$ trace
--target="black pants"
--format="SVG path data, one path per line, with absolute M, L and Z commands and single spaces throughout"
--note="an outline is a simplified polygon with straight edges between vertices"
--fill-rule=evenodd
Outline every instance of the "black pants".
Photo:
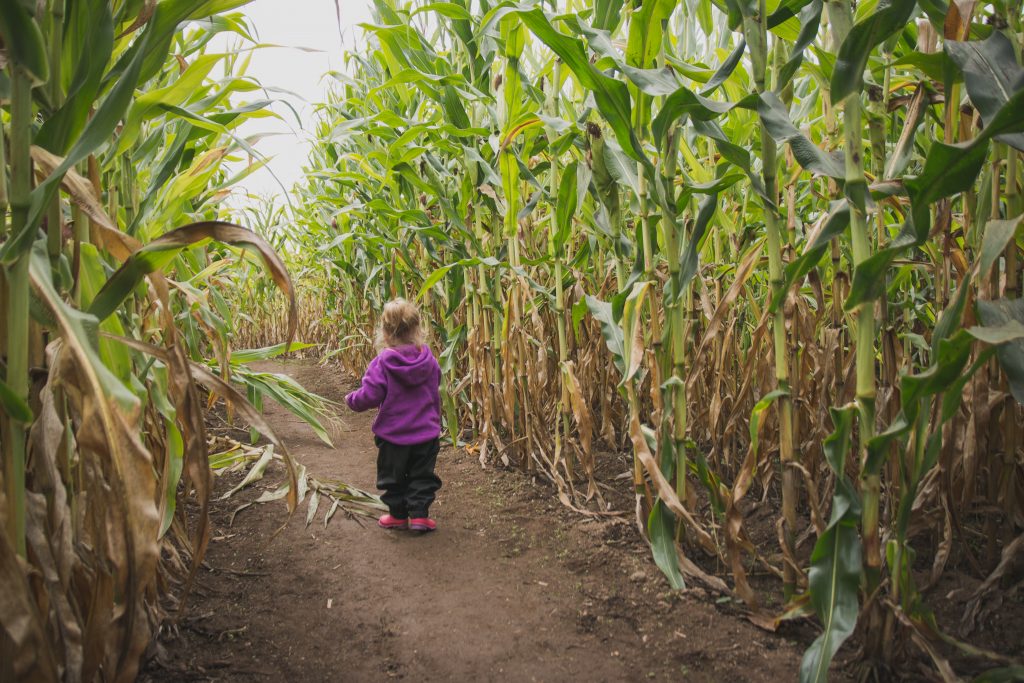
M 429 508 L 442 484 L 441 480 L 434 471 L 440 446 L 439 438 L 423 443 L 408 445 L 394 444 L 375 436 L 375 442 L 379 449 L 377 464 L 377 488 L 384 491 L 380 498 L 388 507 L 391 515 L 399 519 L 428 517 Z

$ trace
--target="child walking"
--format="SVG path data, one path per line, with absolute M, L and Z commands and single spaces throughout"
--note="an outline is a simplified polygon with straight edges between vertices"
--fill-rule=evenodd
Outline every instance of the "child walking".
M 425 345 L 420 313 L 413 304 L 403 299 L 397 299 L 385 305 L 377 333 L 378 354 L 370 363 L 362 380 L 360 389 L 345 396 L 347 405 L 356 412 L 380 407 L 372 428 L 379 451 L 377 461 L 377 487 L 385 492 L 380 496 L 390 511 L 378 519 L 379 526 L 386 529 L 410 529 L 426 533 L 436 529 L 435 521 L 429 517 L 429 509 L 442 483 L 434 470 L 440 446 L 440 368 L 430 349 Z

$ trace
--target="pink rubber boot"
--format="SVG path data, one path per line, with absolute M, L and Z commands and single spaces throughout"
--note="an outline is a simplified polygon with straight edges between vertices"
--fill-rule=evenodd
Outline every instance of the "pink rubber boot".
M 409 528 L 409 519 L 402 519 L 395 517 L 388 513 L 380 517 L 378 521 L 378 526 L 385 529 L 405 529 Z
M 428 517 L 421 517 L 419 518 L 413 518 L 409 520 L 409 529 L 414 531 L 425 532 L 431 532 L 436 530 L 436 524 L 434 520 Z

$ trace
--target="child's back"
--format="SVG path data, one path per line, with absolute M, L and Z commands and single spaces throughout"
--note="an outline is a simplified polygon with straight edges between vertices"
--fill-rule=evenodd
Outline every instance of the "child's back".
M 440 369 L 430 349 L 426 346 L 406 345 L 382 350 L 369 364 L 361 388 L 346 398 L 350 409 L 361 411 L 379 406 L 379 411 L 372 428 L 374 434 L 394 444 L 407 445 L 425 442 L 439 437 L 441 428 L 439 387 Z
M 429 517 L 429 509 L 442 482 L 434 470 L 440 446 L 441 411 L 439 391 L 440 366 L 424 342 L 419 310 L 409 302 L 399 299 L 385 305 L 378 335 L 379 354 L 369 364 L 360 388 L 346 397 L 347 405 L 356 412 L 380 407 L 372 428 L 379 451 L 377 462 L 377 487 L 384 490 L 381 498 L 390 511 L 379 520 L 380 527 L 432 531 L 436 524 Z

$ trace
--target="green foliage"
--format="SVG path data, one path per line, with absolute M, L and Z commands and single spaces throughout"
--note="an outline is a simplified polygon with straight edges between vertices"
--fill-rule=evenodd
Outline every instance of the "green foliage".
M 219 204 L 240 174 L 227 166 L 255 150 L 236 134 L 242 122 L 265 113 L 266 100 L 245 100 L 260 85 L 246 75 L 239 51 L 205 56 L 208 41 L 218 32 L 250 33 L 241 15 L 217 16 L 246 3 L 238 0 L 140 2 L 17 2 L 0 5 L 4 75 L 0 177 L 0 284 L 1 291 L 0 438 L 5 491 L 0 508 L 0 559 L 8 601 L 0 617 L 5 656 L 0 675 L 19 680 L 133 680 L 163 614 L 167 589 L 188 591 L 209 542 L 208 506 L 212 488 L 204 405 L 222 399 L 272 442 L 278 439 L 230 380 L 280 398 L 328 439 L 322 420 L 326 406 L 289 380 L 236 370 L 228 363 L 234 338 L 232 314 L 220 292 L 228 268 L 255 252 L 271 276 L 269 286 L 286 302 L 287 321 L 278 331 L 287 346 L 294 334 L 294 294 L 287 270 L 270 244 L 248 229 L 226 222 Z M 285 447 L 278 444 L 290 476 L 289 506 L 295 508 L 297 473 Z M 208 370 L 225 360 L 218 376 Z M 210 77 L 216 65 L 225 77 Z
M 267 241 L 280 240 L 299 279 L 300 334 L 356 374 L 373 353 L 373 328 L 383 303 L 397 295 L 418 299 L 443 358 L 446 423 L 482 457 L 547 476 L 567 504 L 604 512 L 595 473 L 605 452 L 633 445 L 632 485 L 656 561 L 674 587 L 695 580 L 719 586 L 685 557 L 703 552 L 730 569 L 736 594 L 754 610 L 763 609 L 745 574 L 754 562 L 783 577 L 782 598 L 813 607 L 825 631 L 805 655 L 801 677 L 821 681 L 860 617 L 871 661 L 897 665 L 898 653 L 922 642 L 914 626 L 928 610 L 910 575 L 913 557 L 937 555 L 935 574 L 973 552 L 934 511 L 960 506 L 959 523 L 996 525 L 1010 538 L 1021 503 L 980 473 L 1019 478 L 1020 409 L 1021 337 L 1022 80 L 1020 12 L 1003 5 L 974 6 L 894 0 L 858 5 L 811 0 L 646 2 L 440 3 L 377 0 L 378 21 L 321 108 L 306 181 L 295 190 L 296 211 L 276 220 Z M 263 347 L 265 330 L 280 327 L 283 306 L 257 281 L 238 284 L 238 295 L 259 310 L 238 334 Z M 750 540 L 743 511 L 751 497 L 781 502 L 780 541 Z M 809 562 L 795 551 L 802 533 L 816 543 Z

